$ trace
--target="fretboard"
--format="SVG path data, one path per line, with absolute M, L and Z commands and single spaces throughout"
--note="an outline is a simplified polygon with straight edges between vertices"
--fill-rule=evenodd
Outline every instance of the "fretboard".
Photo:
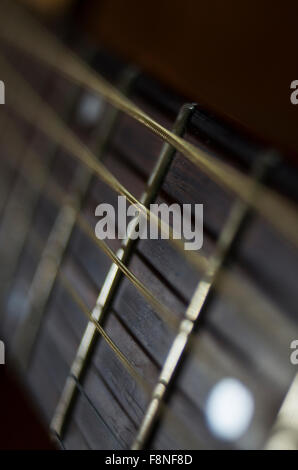
M 1 64 L 7 64 L 7 75 L 20 87 L 7 90 L 6 103 L 1 109 L 2 128 L 1 191 L 1 333 L 7 343 L 11 359 L 17 364 L 39 407 L 49 430 L 63 449 L 162 449 L 263 448 L 296 371 L 290 360 L 292 340 L 298 339 L 297 310 L 297 247 L 290 222 L 297 199 L 297 173 L 275 149 L 265 148 L 195 103 L 189 103 L 136 68 L 119 60 L 107 51 L 93 51 L 85 55 L 79 39 L 72 45 L 98 88 L 96 71 L 115 91 L 92 92 L 63 72 L 16 45 L 1 38 Z M 101 203 L 111 204 L 116 209 L 119 195 L 124 193 L 133 201 L 142 202 L 143 218 L 152 203 L 204 205 L 203 247 L 195 253 L 185 251 L 180 242 L 160 238 L 152 240 L 98 240 L 95 236 L 95 207 Z M 252 415 L 241 432 L 233 434 L 215 418 L 209 405 L 219 391 L 231 393 L 245 394 Z M 25 108 L 37 94 L 36 121 L 15 105 L 23 100 Z M 151 128 L 134 113 L 133 104 L 153 120 Z M 173 131 L 168 135 L 155 130 L 160 127 Z M 49 113 L 46 103 L 55 111 Z

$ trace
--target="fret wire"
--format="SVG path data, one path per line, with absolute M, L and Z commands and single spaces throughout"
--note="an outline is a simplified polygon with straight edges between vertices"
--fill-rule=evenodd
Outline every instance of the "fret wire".
M 148 297 L 148 291 L 135 276 L 128 276 L 129 271 L 126 265 L 137 242 L 131 238 L 131 234 L 138 223 L 140 219 L 136 217 L 131 231 L 123 242 L 116 255 L 107 247 L 107 252 L 114 261 L 108 273 L 91 315 L 98 321 L 102 321 L 107 310 L 112 302 L 117 288 L 119 284 L 121 271 L 128 277 L 147 299 L 153 303 L 153 307 L 164 314 L 166 313 L 167 322 L 172 321 L 173 316 L 161 303 L 156 301 L 155 297 L 151 293 Z M 175 149 L 165 144 L 162 149 L 158 160 L 150 176 L 145 190 L 141 197 L 141 202 L 146 208 L 155 199 L 175 154 Z M 72 374 L 79 378 L 82 374 L 85 368 L 95 341 L 97 336 L 96 330 L 90 322 L 86 329 L 71 368 Z M 52 424 L 57 432 L 62 432 L 65 419 L 72 402 L 75 398 L 75 388 L 72 382 L 68 381 L 62 394 L 61 401 L 57 408 L 57 413 L 55 413 Z M 181 134 L 184 133 L 187 122 L 194 109 L 194 105 L 185 105 L 181 109 L 174 126 L 174 131 Z M 98 240 L 102 248 L 106 243 Z M 59 419 L 55 417 L 57 415 Z
M 23 369 L 28 369 L 32 349 L 38 333 L 42 318 L 52 291 L 55 281 L 78 216 L 83 198 L 87 191 L 92 179 L 92 173 L 88 172 L 82 174 L 81 168 L 78 168 L 73 182 L 74 192 L 70 197 L 66 198 L 64 203 L 57 216 L 30 287 L 28 297 L 25 314 L 15 334 L 13 344 L 13 350 L 19 367 Z M 118 112 L 114 108 L 110 108 L 107 112 L 107 125 L 100 139 L 98 155 L 98 160 L 102 158 L 115 128 Z M 120 85 L 124 92 L 128 92 L 129 89 L 136 76 L 135 69 L 128 67 L 124 72 L 120 81 Z
M 298 450 L 298 408 L 297 403 L 298 381 L 298 376 L 297 373 L 291 384 L 279 411 L 275 422 L 265 445 L 265 450 Z
M 252 180 L 229 165 L 218 161 L 206 153 L 172 133 L 151 118 L 97 74 L 81 60 L 27 15 L 26 21 L 30 28 L 25 28 L 23 36 L 19 31 L 24 25 L 24 21 L 17 22 L 17 12 L 14 12 L 13 17 L 2 20 L 3 26 L 0 32 L 3 38 L 16 46 L 26 50 L 57 70 L 65 74 L 76 82 L 101 95 L 111 104 L 140 122 L 164 140 L 172 145 L 193 163 L 200 167 L 206 174 L 220 185 L 236 194 L 245 202 L 261 213 L 273 226 L 293 243 L 297 246 L 298 240 L 298 225 L 295 205 L 291 203 L 271 190 L 260 185 L 258 200 L 251 200 L 251 190 Z M 18 28 L 18 34 L 14 34 L 16 23 Z M 278 213 L 284 222 L 280 225 Z
M 168 353 L 157 383 L 153 391 L 151 400 L 149 404 L 134 442 L 132 446 L 132 450 L 138 450 L 143 449 L 151 435 L 154 425 L 161 413 L 163 403 L 170 386 L 174 380 L 175 374 L 184 357 L 186 349 L 189 344 L 195 324 L 196 324 L 205 305 L 208 297 L 215 283 L 222 266 L 231 250 L 233 245 L 240 230 L 249 213 L 250 207 L 241 200 L 237 200 L 233 206 L 216 245 L 214 253 L 210 257 L 209 266 L 203 278 L 199 282 L 181 323 L 177 334 Z M 252 198 L 256 198 L 259 188 L 258 181 L 263 178 L 265 171 L 272 162 L 272 155 L 266 154 L 256 163 L 253 169 L 252 174 L 256 183 L 254 188 L 252 188 Z

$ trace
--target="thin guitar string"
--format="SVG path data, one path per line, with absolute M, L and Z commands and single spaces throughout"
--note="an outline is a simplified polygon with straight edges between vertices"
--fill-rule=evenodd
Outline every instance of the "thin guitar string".
M 220 162 L 188 142 L 169 131 L 151 118 L 120 92 L 112 86 L 54 37 L 44 29 L 25 12 L 12 8 L 13 14 L 9 19 L 9 14 L 1 16 L 0 21 L 1 26 L 0 35 L 9 42 L 33 55 L 81 85 L 104 97 L 107 101 L 145 126 L 174 147 L 220 185 L 234 193 L 259 212 L 280 232 L 296 245 L 298 244 L 298 225 L 297 210 L 294 204 L 259 183 L 259 199 L 255 201 L 251 199 L 251 187 L 253 183 L 250 177 L 243 174 L 226 163 Z M 282 219 L 284 224 L 279 224 Z M 9 12 L 9 6 L 5 12 Z M 5 0 L 1 1 L 6 4 Z

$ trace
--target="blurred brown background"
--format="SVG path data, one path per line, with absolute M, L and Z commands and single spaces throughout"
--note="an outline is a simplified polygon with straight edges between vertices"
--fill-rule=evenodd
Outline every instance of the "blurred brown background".
M 142 68 L 191 100 L 199 102 L 220 115 L 232 120 L 253 134 L 291 154 L 296 154 L 298 150 L 298 107 L 290 103 L 290 83 L 298 78 L 297 55 L 297 31 L 298 3 L 294 0 L 283 2 L 273 2 L 269 0 L 243 0 L 239 2 L 234 0 L 205 2 L 201 0 L 124 0 L 91 0 L 87 1 L 55 0 L 22 0 L 51 15 L 64 13 L 68 6 L 77 7 L 77 26 L 89 34 L 96 43 L 105 45 L 127 59 L 139 64 Z
M 297 1 L 275 2 L 267 0 L 244 0 L 240 2 L 233 0 L 208 2 L 195 0 L 157 0 L 146 1 L 130 0 L 99 0 L 85 4 L 88 29 L 92 31 L 94 37 L 107 44 L 119 53 L 139 64 L 151 73 L 190 98 L 199 102 L 245 127 L 265 140 L 271 141 L 285 150 L 297 152 L 298 146 L 298 107 L 290 103 L 290 83 L 298 78 L 297 61 L 297 29 L 298 5 Z

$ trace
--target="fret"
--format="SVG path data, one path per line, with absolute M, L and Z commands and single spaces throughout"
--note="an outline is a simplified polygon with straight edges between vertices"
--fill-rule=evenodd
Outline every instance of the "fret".
M 249 205 L 238 199 L 232 207 L 231 211 L 220 235 L 213 254 L 210 256 L 208 269 L 196 288 L 189 305 L 186 311 L 184 319 L 180 323 L 179 330 L 173 342 L 161 371 L 158 381 L 153 391 L 151 399 L 132 447 L 133 451 L 143 449 L 150 436 L 154 425 L 160 414 L 164 399 L 173 380 L 176 372 L 183 358 L 186 348 L 190 341 L 192 332 L 205 305 L 208 296 L 215 283 L 220 270 L 233 247 L 250 209 Z M 253 171 L 254 184 L 251 189 L 251 198 L 253 199 L 257 196 L 259 187 L 258 182 L 262 179 L 265 172 L 273 163 L 275 157 L 270 154 L 266 154 L 261 157 L 261 164 L 258 160 Z
M 60 435 L 62 435 L 65 422 L 70 408 L 75 398 L 76 392 L 76 383 L 73 379 L 74 376 L 79 380 L 84 371 L 93 347 L 97 337 L 97 333 L 95 325 L 89 322 L 82 339 L 65 385 L 62 395 L 51 424 L 51 428 Z M 165 144 L 162 149 L 160 156 L 149 178 L 145 191 L 141 197 L 141 202 L 146 208 L 154 200 L 169 168 L 175 153 L 175 149 L 167 144 Z M 108 309 L 112 302 L 121 278 L 121 272 L 119 268 L 116 264 L 112 264 L 102 287 L 95 306 L 91 314 L 98 323 L 101 323 Z M 183 105 L 174 125 L 173 132 L 178 135 L 183 135 L 188 121 L 194 109 L 194 105 Z M 117 256 L 123 263 L 127 264 L 137 241 L 132 239 L 128 233 L 128 237 L 124 239 L 121 248 L 117 251 Z M 134 227 L 136 227 L 139 219 L 137 217 L 134 222 Z
M 64 254 L 66 250 L 80 211 L 82 201 L 84 196 L 87 192 L 92 179 L 92 173 L 85 169 L 79 167 L 73 181 L 73 192 L 59 212 L 54 225 L 48 239 L 36 272 L 31 284 L 28 296 L 28 300 L 22 320 L 16 332 L 13 344 L 13 351 L 18 367 L 24 370 L 28 369 L 32 350 L 34 346 L 42 320 L 47 305 L 63 260 Z M 102 133 L 99 137 L 97 158 L 99 162 L 103 156 L 111 138 L 117 121 L 118 111 L 113 108 L 108 108 L 106 118 L 106 125 Z M 123 92 L 127 93 L 136 77 L 136 72 L 134 68 L 128 67 L 124 72 L 119 85 Z
M 53 438 L 57 443 L 60 449 L 63 450 L 67 450 L 65 445 L 58 435 L 53 434 Z
M 297 404 L 298 382 L 298 375 L 296 375 L 292 383 L 278 414 L 277 418 L 265 447 L 266 450 L 297 450 L 298 446 L 298 408 Z

